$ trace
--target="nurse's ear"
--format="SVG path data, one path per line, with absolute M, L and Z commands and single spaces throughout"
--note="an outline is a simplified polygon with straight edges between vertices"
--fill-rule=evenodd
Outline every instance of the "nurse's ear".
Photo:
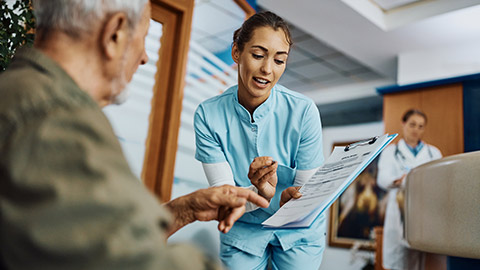
M 231 52 L 232 58 L 237 65 L 240 57 L 240 51 L 236 43 L 234 43 L 232 47 L 232 51 Z

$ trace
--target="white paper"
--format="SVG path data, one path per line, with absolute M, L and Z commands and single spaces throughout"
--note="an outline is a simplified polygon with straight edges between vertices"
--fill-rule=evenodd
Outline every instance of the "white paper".
M 300 190 L 302 197 L 298 199 L 292 199 L 283 206 L 273 215 L 261 224 L 267 227 L 282 227 L 286 228 L 297 227 L 306 227 L 310 226 L 317 216 L 327 209 L 343 192 L 353 181 L 385 147 L 396 135 L 389 136 L 386 134 L 377 139 L 374 144 L 360 143 L 352 147 L 346 152 L 344 147 L 336 147 L 328 159 L 304 185 Z

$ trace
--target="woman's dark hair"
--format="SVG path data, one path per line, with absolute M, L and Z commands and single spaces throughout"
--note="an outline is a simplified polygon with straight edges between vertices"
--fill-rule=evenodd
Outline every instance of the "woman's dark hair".
M 422 110 L 416 109 L 411 109 L 404 113 L 404 114 L 402 118 L 402 122 L 404 123 L 408 121 L 409 118 L 413 115 L 418 115 L 422 116 L 425 120 L 425 124 L 427 122 L 427 118 L 426 114 L 421 111 Z
M 276 30 L 280 28 L 285 34 L 286 39 L 290 47 L 293 43 L 292 41 L 290 32 L 287 24 L 282 18 L 275 14 L 266 10 L 265 12 L 257 13 L 252 16 L 243 23 L 241 27 L 234 32 L 233 39 L 233 43 L 237 45 L 240 51 L 243 51 L 245 44 L 252 38 L 253 32 L 256 28 L 268 26 Z

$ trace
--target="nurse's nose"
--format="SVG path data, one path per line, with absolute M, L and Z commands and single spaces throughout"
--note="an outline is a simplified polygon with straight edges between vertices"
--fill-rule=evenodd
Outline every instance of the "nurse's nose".
M 263 63 L 261 67 L 261 72 L 265 74 L 271 74 L 272 72 L 272 61 L 269 61 L 267 58 Z

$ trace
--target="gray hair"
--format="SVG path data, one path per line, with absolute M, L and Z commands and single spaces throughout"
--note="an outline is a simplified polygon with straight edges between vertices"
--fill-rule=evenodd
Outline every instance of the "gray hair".
M 94 26 L 108 15 L 117 12 L 125 12 L 130 28 L 134 28 L 140 20 L 145 6 L 149 0 L 33 0 L 37 31 L 41 31 L 44 33 L 51 31 L 61 31 L 72 37 L 77 38 L 94 30 Z

